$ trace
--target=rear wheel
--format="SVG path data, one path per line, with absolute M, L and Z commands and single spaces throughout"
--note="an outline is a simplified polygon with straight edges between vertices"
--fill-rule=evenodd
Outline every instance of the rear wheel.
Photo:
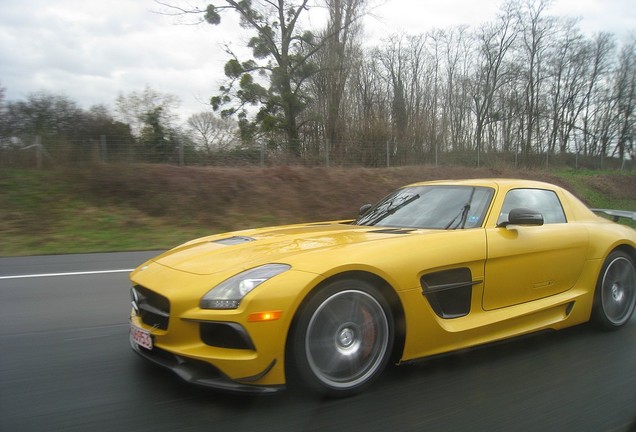
M 375 379 L 385 367 L 390 357 L 394 338 L 394 326 L 390 308 L 380 292 L 372 285 L 363 281 L 351 279 L 337 281 L 327 286 L 312 297 L 300 313 L 291 342 L 293 365 L 301 380 L 315 391 L 333 396 L 347 396 L 357 392 Z
M 621 251 L 614 251 L 606 258 L 600 273 L 596 288 L 592 317 L 593 321 L 603 329 L 612 330 L 620 328 L 630 320 L 636 306 L 636 272 L 633 260 L 629 255 Z

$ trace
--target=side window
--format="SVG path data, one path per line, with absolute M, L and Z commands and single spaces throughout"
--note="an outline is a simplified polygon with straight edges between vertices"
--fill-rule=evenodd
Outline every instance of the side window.
M 566 218 L 560 202 L 556 194 L 552 191 L 540 189 L 515 189 L 508 192 L 505 198 L 498 221 L 500 223 L 508 220 L 508 213 L 515 208 L 526 208 L 540 212 L 543 216 L 545 224 L 562 223 L 566 223 Z

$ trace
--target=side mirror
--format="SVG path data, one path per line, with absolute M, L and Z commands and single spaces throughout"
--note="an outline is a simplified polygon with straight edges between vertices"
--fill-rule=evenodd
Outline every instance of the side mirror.
M 372 207 L 372 204 L 366 204 L 362 206 L 361 206 L 359 210 L 359 215 L 361 216 L 368 212 Z
M 498 225 L 500 227 L 505 227 L 509 225 L 532 225 L 539 226 L 543 225 L 544 221 L 543 217 L 541 213 L 537 211 L 525 208 L 515 208 L 510 211 L 508 217 L 508 221 L 503 222 Z

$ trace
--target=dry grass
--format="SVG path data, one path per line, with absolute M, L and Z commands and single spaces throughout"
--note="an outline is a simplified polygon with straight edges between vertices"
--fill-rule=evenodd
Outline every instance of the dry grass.
M 560 183 L 559 177 L 537 172 L 526 172 L 458 167 L 413 167 L 386 169 L 374 169 L 312 168 L 283 166 L 270 168 L 207 168 L 143 165 L 139 166 L 106 166 L 96 169 L 72 172 L 73 182 L 83 189 L 81 193 L 100 203 L 108 202 L 115 205 L 126 203 L 150 216 L 168 218 L 213 226 L 230 227 L 258 222 L 264 217 L 283 222 L 345 218 L 353 217 L 360 204 L 375 202 L 392 190 L 407 183 L 426 180 L 489 177 L 516 177 L 540 179 Z
M 590 205 L 605 206 L 613 203 L 613 196 L 623 208 L 636 205 L 636 176 L 617 173 L 599 173 L 523 171 L 510 169 L 424 166 L 386 169 L 344 168 L 315 168 L 282 166 L 267 168 L 220 168 L 180 167 L 161 165 L 102 165 L 84 169 L 35 171 L 7 170 L 0 172 L 0 230 L 3 240 L 0 244 L 0 255 L 10 255 L 166 248 L 199 235 L 250 227 L 299 222 L 353 218 L 362 204 L 376 202 L 393 189 L 408 183 L 427 180 L 490 177 L 509 177 L 542 180 L 566 186 Z

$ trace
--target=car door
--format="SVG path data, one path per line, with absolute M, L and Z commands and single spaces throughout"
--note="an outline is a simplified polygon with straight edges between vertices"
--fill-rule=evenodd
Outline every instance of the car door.
M 583 267 L 588 247 L 588 234 L 586 228 L 577 224 L 568 223 L 558 196 L 554 191 L 541 189 L 521 188 L 508 191 L 502 205 L 497 225 L 507 220 L 508 212 L 514 208 L 526 208 L 541 212 L 545 223 L 540 226 L 524 226 L 490 227 L 486 229 L 487 249 L 483 306 L 484 310 L 492 310 L 531 301 L 566 291 L 574 285 Z

